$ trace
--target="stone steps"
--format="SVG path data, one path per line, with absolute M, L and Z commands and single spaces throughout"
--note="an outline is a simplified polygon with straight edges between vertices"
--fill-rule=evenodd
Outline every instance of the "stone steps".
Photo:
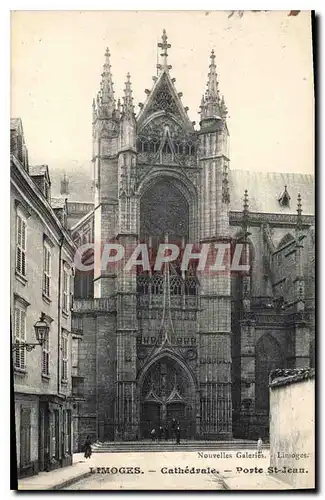
M 92 447 L 94 453 L 143 452 L 158 452 L 191 451 L 216 450 L 246 450 L 248 449 L 256 451 L 256 441 L 242 440 L 216 441 L 183 441 L 178 445 L 173 441 L 164 442 L 166 441 L 156 442 L 148 441 L 122 442 L 95 442 Z M 264 444 L 263 449 L 269 449 L 269 444 Z

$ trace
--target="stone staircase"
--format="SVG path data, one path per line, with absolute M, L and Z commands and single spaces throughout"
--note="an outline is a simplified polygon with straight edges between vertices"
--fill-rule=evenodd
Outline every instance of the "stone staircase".
M 147 452 L 163 452 L 196 451 L 215 450 L 213 451 L 228 450 L 251 450 L 256 451 L 256 441 L 249 440 L 233 439 L 234 440 L 222 441 L 205 441 L 183 440 L 178 446 L 173 440 L 163 441 L 165 440 L 152 442 L 151 440 L 135 441 L 97 442 L 93 444 L 92 448 L 94 453 L 114 453 Z M 263 444 L 263 449 L 269 449 L 269 444 Z

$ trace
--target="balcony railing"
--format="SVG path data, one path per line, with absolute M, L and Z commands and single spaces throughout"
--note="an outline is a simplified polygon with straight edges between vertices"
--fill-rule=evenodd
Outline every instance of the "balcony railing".
M 73 308 L 73 312 L 77 313 L 94 312 L 98 311 L 99 312 L 103 311 L 104 312 L 116 312 L 116 302 L 115 297 L 108 297 L 110 298 L 105 298 L 83 299 L 78 299 L 74 300 Z
M 173 309 L 180 309 L 184 308 L 189 309 L 193 309 L 195 310 L 199 308 L 199 296 L 194 296 L 184 295 L 182 296 L 173 296 L 171 301 L 170 308 Z M 163 308 L 163 295 L 138 295 L 138 307 L 142 308 L 146 308 L 150 306 L 152 307 Z

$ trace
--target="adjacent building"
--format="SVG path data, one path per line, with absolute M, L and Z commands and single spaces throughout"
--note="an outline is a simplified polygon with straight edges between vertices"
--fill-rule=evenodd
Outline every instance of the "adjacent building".
M 51 184 L 48 165 L 29 166 L 22 125 L 20 118 L 11 120 L 11 157 L 10 161 L 11 205 L 10 219 L 11 237 L 11 297 L 12 358 L 14 378 L 15 415 L 18 477 L 72 464 L 72 361 L 71 314 L 74 270 L 73 261 L 75 248 L 67 229 L 66 204 L 64 200 L 51 200 Z M 20 344 L 36 343 L 34 325 L 42 316 L 50 328 L 43 345 L 35 345 L 31 350 Z

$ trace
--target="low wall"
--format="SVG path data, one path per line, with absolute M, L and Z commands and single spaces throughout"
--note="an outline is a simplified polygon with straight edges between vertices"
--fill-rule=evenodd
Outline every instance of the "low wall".
M 313 369 L 286 369 L 284 370 L 275 370 L 270 377 L 270 473 L 296 488 L 315 488 L 315 482 L 315 375 Z

